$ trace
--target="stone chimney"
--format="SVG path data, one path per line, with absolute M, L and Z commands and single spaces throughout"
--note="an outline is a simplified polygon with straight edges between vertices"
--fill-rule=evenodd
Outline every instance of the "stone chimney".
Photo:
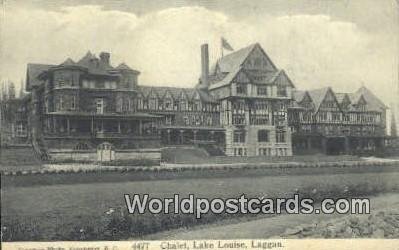
M 206 87 L 206 89 L 209 85 L 209 57 L 208 48 L 208 44 L 205 44 L 201 45 L 201 83 L 202 87 Z
M 100 61 L 105 64 L 108 65 L 110 64 L 110 53 L 106 52 L 101 52 L 99 56 L 100 57 Z

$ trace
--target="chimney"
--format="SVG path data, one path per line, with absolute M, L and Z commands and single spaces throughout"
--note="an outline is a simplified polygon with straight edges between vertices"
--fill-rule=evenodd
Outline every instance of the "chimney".
M 209 85 L 209 79 L 208 81 L 209 73 L 209 59 L 208 48 L 208 44 L 205 44 L 201 45 L 201 85 L 204 87 L 208 87 Z
M 101 52 L 99 56 L 102 63 L 103 63 L 107 65 L 111 64 L 110 63 L 110 53 L 106 52 Z

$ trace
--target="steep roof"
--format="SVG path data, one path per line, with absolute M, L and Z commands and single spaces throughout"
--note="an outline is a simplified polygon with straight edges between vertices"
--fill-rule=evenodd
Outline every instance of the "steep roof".
M 67 58 L 64 62 L 59 65 L 61 66 L 75 66 L 76 64 L 71 58 Z
M 41 84 L 41 80 L 37 78 L 41 73 L 55 66 L 56 65 L 40 64 L 36 64 L 28 63 L 27 66 L 27 71 L 26 86 L 26 90 L 31 90 L 31 88 L 35 86 L 39 86 Z
M 312 99 L 315 106 L 315 109 L 318 110 L 326 95 L 329 90 L 332 90 L 328 87 L 323 87 L 325 88 L 315 89 L 308 91 L 309 94 Z
M 230 72 L 221 80 L 215 83 L 210 85 L 209 88 L 209 89 L 213 89 L 221 87 L 229 84 L 237 75 L 242 69 L 241 67 L 237 67 L 236 69 Z
M 244 73 L 253 83 L 264 84 L 271 84 L 281 77 L 286 77 L 290 86 L 294 85 L 283 70 L 277 70 L 277 69 L 266 53 L 258 43 L 256 43 L 231 53 L 219 59 L 216 63 L 211 70 L 210 80 L 211 84 L 210 83 L 209 89 L 213 89 L 225 86 L 231 83 L 235 78 L 239 74 Z M 259 72 L 252 71 L 248 71 L 244 70 L 243 65 L 247 59 L 250 55 L 255 49 L 259 49 L 271 66 L 271 70 Z M 220 69 L 217 74 L 216 69 Z
M 163 98 L 168 92 L 172 95 L 173 99 L 178 99 L 181 95 L 182 94 L 184 95 L 191 101 L 195 93 L 198 93 L 202 102 L 214 102 L 216 101 L 207 91 L 194 88 L 183 88 L 175 87 L 153 86 L 139 86 L 139 90 L 143 95 L 143 96 L 147 97 L 150 93 L 152 90 L 159 98 Z
M 380 111 L 388 108 L 385 104 L 368 89 L 365 87 L 363 86 L 359 88 L 355 93 L 356 94 L 364 97 L 366 102 L 367 102 L 367 107 L 369 110 L 376 111 Z
M 215 74 L 214 70 L 216 69 L 216 65 L 218 66 L 221 72 L 231 72 L 237 69 L 245 60 L 257 44 L 253 44 L 251 45 L 243 48 L 224 56 L 218 60 L 216 64 L 213 68 L 211 72 Z
M 306 93 L 306 91 L 296 90 L 294 91 L 293 92 L 293 99 L 297 102 L 301 102 L 303 99 Z
M 339 103 L 342 103 L 345 98 L 345 95 L 346 97 L 347 93 L 335 93 L 336 98 Z

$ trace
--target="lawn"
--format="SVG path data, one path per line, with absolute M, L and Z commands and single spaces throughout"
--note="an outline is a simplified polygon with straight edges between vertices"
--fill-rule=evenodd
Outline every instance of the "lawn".
M 122 239 L 147 233 L 152 233 L 165 229 L 204 223 L 216 220 L 223 216 L 213 217 L 209 216 L 202 221 L 191 220 L 185 220 L 172 215 L 128 215 L 135 221 L 131 224 L 114 225 L 113 217 L 104 213 L 111 208 L 116 209 L 118 215 L 126 210 L 124 203 L 123 194 L 141 194 L 148 193 L 152 197 L 162 198 L 171 197 L 176 193 L 185 196 L 192 193 L 197 197 L 213 198 L 218 197 L 224 198 L 235 197 L 245 194 L 250 197 L 282 197 L 290 195 L 297 189 L 302 193 L 316 189 L 314 196 L 337 195 L 344 195 L 345 186 L 349 186 L 349 192 L 345 195 L 366 194 L 373 194 L 381 192 L 386 192 L 399 189 L 399 172 L 389 173 L 347 173 L 343 174 L 268 176 L 202 179 L 198 178 L 120 182 L 116 183 L 85 183 L 70 185 L 55 185 L 20 187 L 11 187 L 2 188 L 2 225 L 15 230 L 14 240 L 66 240 L 81 239 L 78 232 L 83 228 L 93 233 L 87 234 L 84 239 L 96 240 L 101 239 Z M 125 230 L 123 234 L 117 234 L 109 233 L 110 226 L 121 231 Z
M 14 171 L 21 170 L 19 171 L 28 170 L 38 170 L 42 168 L 42 164 L 40 160 L 38 160 L 34 153 L 33 149 L 30 147 L 14 147 L 10 148 L 0 148 L 0 170 L 5 171 Z

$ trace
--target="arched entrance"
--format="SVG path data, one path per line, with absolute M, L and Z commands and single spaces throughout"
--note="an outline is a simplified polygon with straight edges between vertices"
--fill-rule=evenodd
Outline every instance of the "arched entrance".
M 100 144 L 97 147 L 97 160 L 101 162 L 107 162 L 115 160 L 115 152 L 114 147 L 111 143 L 105 142 Z

